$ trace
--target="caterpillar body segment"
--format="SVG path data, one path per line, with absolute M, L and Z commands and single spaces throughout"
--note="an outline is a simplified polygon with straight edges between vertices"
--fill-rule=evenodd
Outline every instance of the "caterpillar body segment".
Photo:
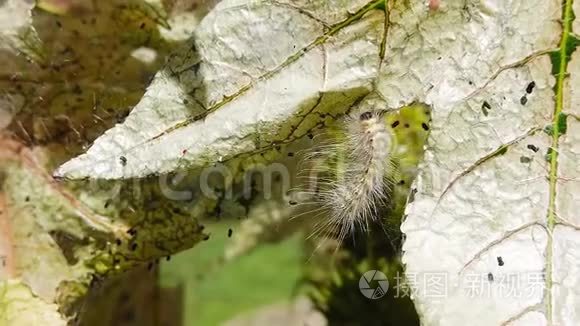
M 387 206 L 393 183 L 394 167 L 392 155 L 394 138 L 388 126 L 385 116 L 380 111 L 366 111 L 349 117 L 335 130 L 331 130 L 329 143 L 319 146 L 316 150 L 305 157 L 305 162 L 310 166 L 305 175 L 308 187 L 302 194 L 309 198 L 307 203 L 318 206 L 309 212 L 318 213 L 311 216 L 317 220 L 313 235 L 323 235 L 336 239 L 340 245 L 346 237 L 360 231 L 367 231 L 372 223 L 380 223 L 384 212 L 383 208 Z

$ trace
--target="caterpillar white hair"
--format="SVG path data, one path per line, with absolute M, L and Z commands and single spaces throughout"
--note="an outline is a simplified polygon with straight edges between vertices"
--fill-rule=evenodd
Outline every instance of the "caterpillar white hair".
M 332 143 L 321 146 L 305 158 L 312 166 L 308 172 L 307 179 L 309 186 L 307 193 L 314 203 L 320 206 L 314 211 L 320 211 L 316 217 L 324 215 L 316 224 L 314 235 L 325 231 L 332 236 L 337 238 L 339 244 L 348 236 L 359 230 L 366 231 L 371 223 L 381 223 L 381 209 L 387 205 L 390 192 L 393 184 L 392 180 L 394 166 L 391 154 L 393 146 L 394 138 L 387 126 L 384 115 L 379 111 L 369 111 L 348 116 L 338 130 L 333 132 L 331 139 Z

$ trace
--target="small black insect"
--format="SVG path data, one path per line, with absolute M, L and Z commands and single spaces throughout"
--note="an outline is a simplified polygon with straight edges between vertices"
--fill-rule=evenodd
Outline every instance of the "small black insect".
M 293 157 L 294 155 L 294 153 L 292 152 L 288 152 L 287 155 L 289 157 Z
M 492 273 L 491 272 L 487 274 L 488 278 L 488 281 L 492 282 L 494 281 L 494 277 Z
M 123 156 L 122 156 L 118 159 L 120 159 L 120 162 L 122 166 L 126 166 L 127 162 L 127 158 Z
M 360 120 L 362 121 L 371 119 L 373 115 L 372 114 L 372 113 L 367 111 L 367 112 L 362 113 L 360 116 Z
M 521 97 L 520 102 L 523 106 L 524 105 L 526 104 L 528 100 L 526 96 L 525 95 Z
M 391 126 L 392 128 L 396 128 L 400 123 L 398 120 L 394 122 L 393 122 Z
M 292 200 L 291 199 L 288 203 L 293 206 L 298 204 L 298 202 Z
M 536 146 L 532 144 L 528 144 L 527 147 L 529 149 L 533 151 L 534 152 L 538 152 L 539 150 L 540 149 Z
M 526 93 L 531 94 L 536 85 L 534 81 L 533 81 L 529 83 L 526 88 Z
M 422 123 L 422 128 L 426 131 L 430 130 L 429 129 L 429 126 L 425 123 Z
M 228 228 L 228 238 L 230 238 L 232 236 L 233 232 L 234 231 L 230 228 L 229 230 Z
M 497 260 L 499 266 L 503 266 L 504 264 L 504 262 L 501 256 L 499 256 L 498 255 Z

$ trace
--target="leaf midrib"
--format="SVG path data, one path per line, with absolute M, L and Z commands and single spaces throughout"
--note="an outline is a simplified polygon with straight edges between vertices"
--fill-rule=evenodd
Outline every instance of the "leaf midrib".
M 549 189 L 549 203 L 547 219 L 548 237 L 546 260 L 546 317 L 549 325 L 553 324 L 552 288 L 553 282 L 553 233 L 556 222 L 556 189 L 558 177 L 558 152 L 559 139 L 561 132 L 558 119 L 563 110 L 564 90 L 564 82 L 566 74 L 568 60 L 567 55 L 568 40 L 571 34 L 572 16 L 573 18 L 572 5 L 573 0 L 564 0 L 563 17 L 562 23 L 563 29 L 558 54 L 560 58 L 559 63 L 556 86 L 556 103 L 552 123 L 553 129 L 551 145 L 552 150 L 549 156 L 550 160 Z

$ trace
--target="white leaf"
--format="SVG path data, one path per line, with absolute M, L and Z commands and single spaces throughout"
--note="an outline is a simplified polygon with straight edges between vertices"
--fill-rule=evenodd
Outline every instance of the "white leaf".
M 205 165 L 240 154 L 247 153 L 302 135 L 317 112 L 344 112 L 349 105 L 369 92 L 379 67 L 380 45 L 383 40 L 384 11 L 374 9 L 381 1 L 369 4 L 359 1 L 350 3 L 349 8 L 329 5 L 315 6 L 306 1 L 304 9 L 295 3 L 224 1 L 217 5 L 195 31 L 193 46 L 171 59 L 166 68 L 159 72 L 142 99 L 133 110 L 124 123 L 113 128 L 100 137 L 86 153 L 62 165 L 54 174 L 59 177 L 78 178 L 86 177 L 111 179 L 134 177 L 170 172 L 180 168 Z M 298 128 L 289 128 L 294 121 Z
M 557 126 L 566 113 L 578 113 L 579 95 L 572 85 L 578 86 L 580 58 L 577 51 L 568 65 L 569 79 L 553 57 L 557 57 L 569 45 L 559 40 L 566 34 L 558 22 L 563 14 L 569 20 L 571 1 L 530 1 L 444 1 L 440 12 L 421 16 L 418 9 L 392 14 L 393 26 L 388 36 L 390 63 L 382 72 L 386 77 L 380 81 L 380 92 L 394 104 L 407 102 L 413 98 L 433 105 L 433 120 L 424 161 L 410 197 L 402 230 L 406 235 L 403 258 L 416 307 L 424 325 L 497 325 L 575 325 L 579 324 L 580 278 L 580 236 L 579 198 L 580 122 L 570 115 L 567 120 L 567 132 Z M 556 95 L 561 94 L 565 100 L 563 105 Z M 552 75 L 553 63 L 558 74 Z

